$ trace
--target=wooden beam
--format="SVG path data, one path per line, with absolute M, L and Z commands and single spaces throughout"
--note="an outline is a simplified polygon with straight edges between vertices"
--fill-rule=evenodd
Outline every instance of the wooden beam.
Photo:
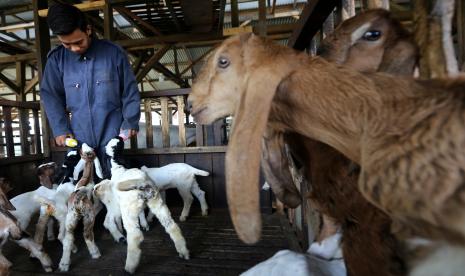
M 177 84 L 181 87 L 186 88 L 184 87 L 188 87 L 188 82 L 183 79 L 177 76 L 171 71 L 163 65 L 161 63 L 157 62 L 153 67 L 155 70 L 161 73 L 166 77 Z
M 328 16 L 335 8 L 339 1 L 335 0 L 316 0 L 308 3 L 307 4 L 302 12 L 300 19 L 297 23 L 297 27 L 294 31 L 288 42 L 288 46 L 289 46 L 295 49 L 302 50 L 309 46 L 311 40 L 321 27 Z
M 147 91 L 140 94 L 142 95 L 140 95 L 142 99 L 148 98 L 165 97 L 169 97 L 178 96 L 187 95 L 191 92 L 191 88 L 178 88 L 180 89 L 175 89 L 156 91 Z
M 145 99 L 144 102 L 145 117 L 146 125 L 146 147 L 149 148 L 153 148 L 153 129 L 151 111 L 151 99 Z
M 24 91 L 26 78 L 25 73 L 25 63 L 21 61 L 17 61 L 16 64 L 16 84 L 18 88 L 18 91 L 22 101 L 25 101 L 25 95 Z
M 164 148 L 166 148 L 170 147 L 169 122 L 168 98 L 167 97 L 163 97 L 160 99 L 161 103 L 161 119 L 162 139 L 162 143 Z
M 32 1 L 33 6 L 33 10 L 35 29 L 35 41 L 37 58 L 38 72 L 39 80 L 41 80 L 43 75 L 43 71 L 45 67 L 47 58 L 47 54 L 50 49 L 50 38 L 48 26 L 45 18 L 39 16 L 38 12 L 40 8 L 41 9 L 48 8 L 48 1 L 40 1 Z M 42 134 L 43 142 L 44 146 L 43 151 L 44 156 L 48 158 L 50 155 L 50 149 L 49 142 L 50 138 L 49 131 L 49 127 L 45 112 L 43 107 L 41 105 L 41 114 L 40 114 L 42 129 Z
M 259 16 L 258 29 L 258 35 L 264 37 L 266 36 L 267 32 L 266 10 L 266 4 L 265 0 L 259 0 L 258 3 L 259 8 L 258 9 Z
M 39 111 L 37 110 L 32 110 L 33 114 L 34 121 L 34 125 L 35 141 L 34 139 L 35 147 L 35 152 L 36 154 L 41 153 L 42 149 L 40 137 L 40 128 L 39 119 L 40 121 L 39 115 Z
M 18 95 L 20 94 L 20 90 L 18 86 L 16 85 L 14 81 L 11 80 L 7 77 L 4 74 L 0 73 L 0 81 L 1 81 Z
M 191 64 L 180 73 L 180 75 L 181 77 L 193 67 L 197 63 L 204 58 L 209 54 L 216 48 L 214 47 L 213 47 L 210 49 L 195 60 L 191 62 Z
M 184 109 L 185 105 L 184 100 L 184 96 L 178 96 L 176 97 L 177 103 L 177 111 L 179 130 L 178 132 L 179 146 L 184 147 L 186 146 L 186 135 L 184 122 L 185 116 Z
M 113 22 L 114 24 L 113 15 L 113 10 L 111 4 L 106 0 L 105 3 L 105 5 L 103 9 L 104 15 L 104 38 L 108 40 L 114 40 L 114 33 Z
M 457 29 L 457 35 L 458 55 L 458 59 L 460 68 L 463 72 L 465 69 L 465 3 L 462 1 L 456 1 L 456 15 L 457 25 L 456 23 Z
M 39 76 L 37 75 L 33 77 L 34 78 L 30 80 L 27 84 L 24 89 L 24 93 L 26 94 L 30 92 L 39 82 Z
M 0 99 L 0 106 L 5 106 L 12 107 L 29 109 L 38 110 L 40 109 L 40 105 L 39 102 L 21 102 L 8 100 L 4 99 Z
M 239 13 L 238 4 L 238 0 L 232 0 L 230 1 L 231 9 L 231 23 L 232 27 L 238 27 L 239 25 Z
M 141 18 L 132 12 L 132 11 L 125 7 L 120 6 L 116 6 L 114 7 L 120 14 L 124 14 L 131 18 L 137 24 L 139 24 L 154 34 L 158 36 L 163 36 L 163 34 L 156 28 L 150 24 L 145 21 Z
M 28 54 L 23 54 L 15 55 L 0 57 L 0 64 L 3 64 L 14 63 L 18 61 L 27 61 L 31 60 L 36 59 L 37 56 L 36 53 L 26 53 Z
M 73 5 L 84 12 L 86 11 L 99 10 L 103 9 L 105 6 L 105 2 L 104 0 L 100 0 L 98 1 L 94 1 L 83 3 Z M 42 9 L 38 11 L 39 16 L 44 17 L 46 17 L 48 13 L 48 9 Z
M 3 112 L 4 126 L 5 134 L 7 149 L 7 155 L 9 158 L 15 156 L 14 149 L 13 131 L 12 126 L 12 118 L 11 113 L 12 107 L 8 106 L 3 106 Z
M 0 31 L 15 31 L 22 30 L 28 28 L 33 28 L 34 26 L 34 22 L 29 22 L 27 23 L 13 24 L 0 27 Z
M 165 54 L 170 48 L 172 46 L 168 45 L 165 45 L 160 49 L 146 62 L 144 67 L 143 68 L 136 76 L 136 78 L 137 82 L 141 82 L 142 80 L 153 67 Z

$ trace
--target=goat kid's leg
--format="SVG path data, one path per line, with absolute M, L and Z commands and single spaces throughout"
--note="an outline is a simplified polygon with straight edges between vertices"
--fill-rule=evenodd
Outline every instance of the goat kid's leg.
M 194 178 L 193 183 L 191 187 L 191 192 L 199 201 L 201 206 L 202 216 L 207 216 L 208 214 L 208 205 L 205 198 L 205 193 L 204 191 L 200 189 L 199 185 Z
M 53 219 L 49 219 L 47 223 L 47 239 L 50 241 L 52 241 L 56 239 L 55 235 L 54 234 L 54 223 Z
M 146 217 L 147 222 L 151 223 L 152 222 L 153 222 L 154 215 L 150 210 L 150 209 L 148 210 L 147 219 Z
M 130 273 L 134 273 L 140 261 L 141 254 L 140 243 L 144 240 L 143 234 L 139 227 L 139 216 L 144 205 L 143 199 L 139 199 L 134 202 L 130 200 L 121 200 L 120 202 L 122 218 L 122 221 L 127 234 L 127 255 L 125 267 L 125 270 Z M 132 193 L 135 191 L 128 191 L 125 193 Z M 135 197 L 137 198 L 137 193 L 135 193 Z
M 187 190 L 178 188 L 179 193 L 181 196 L 183 200 L 183 208 L 179 219 L 181 220 L 179 221 L 185 221 L 187 218 L 189 214 L 190 210 L 193 200 L 193 198 L 190 192 L 190 190 Z M 164 204 L 165 206 L 167 205 L 165 204 Z M 161 201 L 161 196 L 160 199 Z
M 149 231 L 149 226 L 145 216 L 145 206 L 144 206 L 139 215 L 139 218 L 140 226 L 144 229 L 142 230 Z
M 50 216 L 46 211 L 46 207 L 41 207 L 40 209 L 40 213 L 38 221 L 36 225 L 36 227 L 34 237 L 34 241 L 41 246 L 43 245 L 43 242 L 45 230 L 46 226 L 48 226 L 48 222 L 50 218 Z
M 155 215 L 165 229 L 165 231 L 169 234 L 175 245 L 175 247 L 180 257 L 185 259 L 189 259 L 189 252 L 186 246 L 186 242 L 178 225 L 174 221 L 168 208 L 162 199 L 158 192 L 155 196 L 147 201 L 147 204 L 150 209 Z
M 15 240 L 15 241 L 18 245 L 26 249 L 31 252 L 31 255 L 35 257 L 40 261 L 43 268 L 46 272 L 51 272 L 52 270 L 51 266 L 52 264 L 50 257 L 43 251 L 40 245 L 35 242 L 30 238 L 21 238 L 23 239 Z
M 83 225 L 84 231 L 83 235 L 90 254 L 91 254 L 92 258 L 95 259 L 99 258 L 101 255 L 98 248 L 95 243 L 94 238 L 94 234 L 93 229 L 95 221 L 95 218 L 94 209 L 90 209 L 83 217 Z
M 56 218 L 59 224 L 59 230 L 58 239 L 63 245 L 63 241 L 66 233 L 66 214 L 55 214 L 55 218 Z M 73 242 L 72 249 L 72 253 L 76 253 L 78 251 L 77 247 Z
M 9 260 L 5 258 L 7 257 L 2 256 L 4 255 L 0 253 L 0 275 L 4 275 L 6 276 L 10 275 L 9 273 L 9 269 L 12 265 L 12 263 L 8 261 Z
M 115 242 L 120 243 L 124 243 L 126 242 L 126 238 L 124 236 L 119 230 L 117 224 L 115 220 L 116 218 L 108 212 L 107 211 L 104 222 L 104 226 L 111 234 L 115 241 Z
M 74 245 L 74 231 L 79 220 L 79 216 L 76 214 L 74 209 L 69 209 L 67 216 L 66 214 L 65 227 L 66 231 L 62 242 L 63 244 L 63 254 L 59 264 L 59 271 L 65 272 L 69 270 L 70 263 L 71 251 Z

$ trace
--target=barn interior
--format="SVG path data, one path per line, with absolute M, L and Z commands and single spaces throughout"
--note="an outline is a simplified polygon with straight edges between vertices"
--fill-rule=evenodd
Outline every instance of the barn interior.
M 178 220 L 183 202 L 175 188 L 166 192 L 166 203 L 183 232 L 191 253 L 190 261 L 179 258 L 168 236 L 156 220 L 150 224 L 150 230 L 143 233 L 142 257 L 135 275 L 237 275 L 272 256 L 279 250 L 287 249 L 305 253 L 321 228 L 319 213 L 308 199 L 312 184 L 295 175 L 294 182 L 302 198 L 302 204 L 296 208 L 281 207 L 271 189 L 261 189 L 266 179 L 260 176 L 260 208 L 263 221 L 262 239 L 255 245 L 246 245 L 237 237 L 229 216 L 225 175 L 225 157 L 234 117 L 230 116 L 219 120 L 210 125 L 197 124 L 186 107 L 193 81 L 200 72 L 205 60 L 221 42 L 232 36 L 250 32 L 311 55 L 316 55 L 321 41 L 346 19 L 373 8 L 386 8 L 408 31 L 417 32 L 421 21 L 419 10 L 426 5 L 431 11 L 436 1 L 420 0 L 195 0 L 101 0 L 91 1 L 69 0 L 0 0 L 0 176 L 9 179 L 13 189 L 8 194 L 8 199 L 40 187 L 36 172 L 38 165 L 50 162 L 63 163 L 68 149 L 56 145 L 40 98 L 40 86 L 49 51 L 62 43 L 49 29 L 47 22 L 47 8 L 56 3 L 73 4 L 83 12 L 98 38 L 112 41 L 126 51 L 140 91 L 141 113 L 139 134 L 125 142 L 124 154 L 131 167 L 160 167 L 173 163 L 185 163 L 210 173 L 196 178 L 210 208 L 208 216 L 202 217 L 199 203 L 195 199 L 190 215 L 184 223 Z M 100 214 L 96 219 L 95 238 L 102 254 L 100 259 L 90 259 L 78 229 L 75 234 L 79 251 L 71 257 L 73 262 L 67 275 L 123 275 L 126 256 L 126 245 L 115 243 L 102 224 L 104 215 Z M 56 270 L 63 249 L 59 240 L 45 241 L 44 250 L 52 257 L 54 273 L 45 273 L 36 259 L 29 258 L 29 253 L 10 243 L 1 251 L 12 263 L 10 275 L 62 275 Z M 459 71 L 465 69 L 465 4 L 458 0 L 452 3 L 451 34 Z M 28 230 L 34 232 L 34 219 Z

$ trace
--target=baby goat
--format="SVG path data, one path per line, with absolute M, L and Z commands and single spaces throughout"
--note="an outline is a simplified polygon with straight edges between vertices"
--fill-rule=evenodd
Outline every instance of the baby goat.
M 198 199 L 201 205 L 202 215 L 204 216 L 208 215 L 208 206 L 205 199 L 205 192 L 200 189 L 195 177 L 197 175 L 204 176 L 208 176 L 209 172 L 197 169 L 185 163 L 175 163 L 157 168 L 149 168 L 145 166 L 140 167 L 142 171 L 146 172 L 148 176 L 160 191 L 164 191 L 171 188 L 177 188 L 178 191 L 183 200 L 184 205 L 180 217 L 180 221 L 185 221 L 189 214 L 193 198 L 191 192 Z
M 83 220 L 84 240 L 93 259 L 99 258 L 101 256 L 98 248 L 95 243 L 94 238 L 93 228 L 95 220 L 95 213 L 94 204 L 92 201 L 93 190 L 94 184 L 93 180 L 94 174 L 94 164 L 97 157 L 93 149 L 84 143 L 81 148 L 81 159 L 85 160 L 84 165 L 84 171 L 82 176 L 76 185 L 75 190 L 70 196 L 68 200 L 68 209 L 65 222 L 66 232 L 63 241 L 63 254 L 59 265 L 60 271 L 68 271 L 70 263 L 70 257 L 74 244 L 74 231 L 79 220 Z M 98 164 L 97 169 L 101 167 Z
M 103 181 L 95 186 L 94 192 L 108 208 L 119 208 L 119 210 L 108 212 L 107 215 L 121 215 L 123 225 L 127 233 L 127 239 L 128 249 L 126 261 L 125 270 L 130 273 L 134 273 L 139 263 L 140 259 L 141 251 L 139 246 L 143 239 L 143 235 L 139 227 L 139 217 L 145 205 L 154 213 L 173 241 L 179 256 L 185 259 L 189 259 L 189 252 L 186 247 L 186 243 L 180 229 L 172 218 L 169 210 L 163 201 L 158 190 L 148 177 L 145 172 L 138 169 L 126 169 L 123 164 L 122 152 L 124 147 L 124 140 L 120 137 L 115 137 L 109 141 L 106 147 L 106 154 L 111 157 L 111 181 Z M 108 221 L 115 224 L 119 217 L 109 217 Z M 107 205 L 108 200 L 118 202 L 118 206 L 114 205 Z
M 48 255 L 42 251 L 41 247 L 32 240 L 27 235 L 19 226 L 17 220 L 9 211 L 15 210 L 15 208 L 7 198 L 5 194 L 11 189 L 8 181 L 4 178 L 0 178 L 0 250 L 0 275 L 9 275 L 9 268 L 12 264 L 1 254 L 1 247 L 5 244 L 8 239 L 12 240 L 22 247 L 23 247 L 30 251 L 32 256 L 38 258 L 46 272 L 51 272 L 51 261 Z

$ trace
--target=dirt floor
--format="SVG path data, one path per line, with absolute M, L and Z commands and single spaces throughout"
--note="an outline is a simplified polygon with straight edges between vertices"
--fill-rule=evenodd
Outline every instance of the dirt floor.
M 184 234 L 191 256 L 191 260 L 184 260 L 178 257 L 173 244 L 168 235 L 157 221 L 152 222 L 149 231 L 144 233 L 145 239 L 142 243 L 142 258 L 135 275 L 238 275 L 255 264 L 272 256 L 278 250 L 291 248 L 296 249 L 295 237 L 285 219 L 277 214 L 263 214 L 263 228 L 261 241 L 255 245 L 249 246 L 239 240 L 233 228 L 227 210 L 220 209 L 212 210 L 207 218 L 200 216 L 200 210 L 193 209 L 190 216 L 186 222 L 179 223 L 178 216 L 181 210 L 177 209 L 172 211 Z M 126 244 L 116 244 L 109 233 L 102 226 L 103 214 L 99 214 L 98 223 L 95 227 L 96 242 L 102 254 L 102 258 L 95 260 L 91 259 L 79 230 L 76 230 L 76 240 L 79 250 L 76 254 L 72 254 L 70 270 L 68 273 L 45 273 L 37 260 L 29 258 L 28 252 L 10 241 L 4 246 L 3 253 L 13 264 L 10 275 L 126 275 L 124 269 L 126 254 Z M 52 258 L 55 271 L 61 257 L 62 249 L 61 244 L 57 241 L 45 241 L 45 250 Z

